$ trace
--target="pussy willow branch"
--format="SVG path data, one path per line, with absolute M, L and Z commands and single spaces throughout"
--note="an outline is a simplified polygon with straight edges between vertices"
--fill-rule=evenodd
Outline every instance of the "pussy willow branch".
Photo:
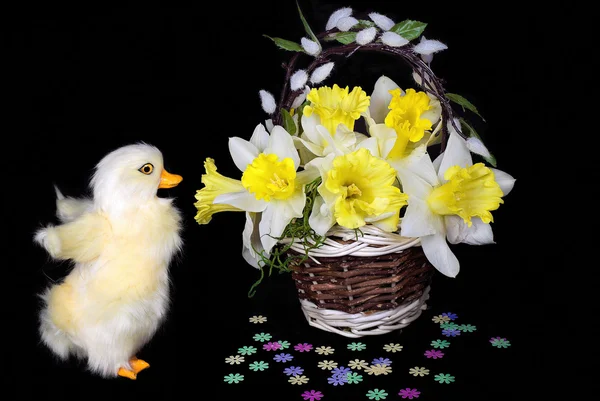
M 414 53 L 410 44 L 400 47 L 392 47 L 381 43 L 373 42 L 365 45 L 353 43 L 325 48 L 315 58 L 305 70 L 309 76 L 318 66 L 330 62 L 335 56 L 344 56 L 349 57 L 358 51 L 368 51 L 389 54 L 400 57 L 406 63 L 420 76 L 422 89 L 439 99 L 442 111 L 442 152 L 448 140 L 448 121 L 458 133 L 466 139 L 454 120 L 452 108 L 449 101 L 446 97 L 442 82 L 435 75 L 428 64 L 424 62 L 418 54 Z M 305 89 L 303 88 L 293 91 L 289 90 L 289 84 L 291 76 L 296 70 L 296 65 L 302 53 L 295 53 L 286 64 L 282 64 L 286 71 L 285 81 L 280 95 L 279 106 L 273 116 L 274 124 L 282 124 L 281 108 L 289 110 L 295 98 Z M 326 35 L 337 32 L 332 30 L 317 35 L 319 39 L 323 39 Z

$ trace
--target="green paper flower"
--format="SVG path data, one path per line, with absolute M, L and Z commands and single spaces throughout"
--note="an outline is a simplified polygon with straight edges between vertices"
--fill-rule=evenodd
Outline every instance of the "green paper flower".
M 365 349 L 366 349 L 366 345 L 360 342 L 353 342 L 349 344 L 348 344 L 347 348 L 353 351 L 361 351 Z
M 244 380 L 244 375 L 242 375 L 237 373 L 235 374 L 231 374 L 224 376 L 224 381 L 228 383 L 228 384 L 237 383 L 238 383 Z
M 386 399 L 388 394 L 385 390 L 373 389 L 375 390 L 369 390 L 366 395 L 371 400 L 375 400 L 377 401 Z
M 463 324 L 459 326 L 458 329 L 463 332 L 472 332 L 476 331 L 476 326 L 469 324 Z
M 238 349 L 238 353 L 241 355 L 251 355 L 257 352 L 257 348 L 252 346 L 245 346 Z
M 445 323 L 441 323 L 440 326 L 443 329 L 450 330 L 454 330 L 459 328 L 459 325 L 453 322 L 443 322 Z
M 363 376 L 355 372 L 353 372 L 347 374 L 347 382 L 350 384 L 356 384 L 362 381 L 363 380 Z
M 258 362 L 254 362 L 249 365 L 249 368 L 254 371 L 263 371 L 269 367 L 269 364 L 263 361 L 256 361 Z
M 444 383 L 449 384 L 455 381 L 455 377 L 449 374 L 443 374 L 443 373 L 434 376 L 434 380 L 440 383 Z
M 269 341 L 273 338 L 272 337 L 270 334 L 266 333 L 262 333 L 254 335 L 253 339 L 256 341 L 265 342 L 265 341 Z
M 450 342 L 445 340 L 438 340 L 440 339 L 432 341 L 430 345 L 435 348 L 443 349 L 448 347 L 450 346 Z
M 286 341 L 277 341 L 280 345 L 280 349 L 282 350 L 286 349 L 290 347 L 290 342 Z

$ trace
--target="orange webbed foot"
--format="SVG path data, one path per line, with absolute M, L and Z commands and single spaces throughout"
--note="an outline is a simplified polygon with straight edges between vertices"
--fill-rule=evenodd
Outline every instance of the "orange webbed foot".
M 133 371 L 129 370 L 125 368 L 121 367 L 118 371 L 118 376 L 124 377 L 132 380 L 136 380 L 137 378 L 137 374 Z
M 149 363 L 136 357 L 132 357 L 129 362 L 132 369 L 135 374 L 139 373 L 141 371 L 150 367 Z

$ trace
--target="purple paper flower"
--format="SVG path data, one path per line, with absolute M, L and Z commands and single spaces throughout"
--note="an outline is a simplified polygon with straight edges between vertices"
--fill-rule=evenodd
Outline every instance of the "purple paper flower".
M 346 376 L 349 373 L 351 373 L 351 369 L 344 366 L 339 366 L 341 367 L 337 367 L 332 370 L 332 375 L 342 375 Z
M 456 329 L 446 329 L 442 330 L 442 335 L 449 337 L 455 337 L 460 335 L 460 330 Z
M 288 368 L 284 369 L 284 374 L 286 374 L 288 376 L 302 375 L 304 371 L 304 369 L 300 367 L 291 366 Z
M 323 396 L 322 392 L 313 390 L 309 390 L 311 391 L 306 391 L 303 393 L 301 395 L 305 401 L 320 401 Z
M 436 350 L 429 350 L 424 353 L 424 354 L 427 358 L 431 358 L 436 359 L 441 358 L 445 355 L 444 354 L 442 351 Z
M 303 352 L 309 352 L 313 347 L 312 345 L 307 343 L 302 343 L 304 344 L 298 344 L 294 346 L 294 348 L 296 351 Z
M 343 385 L 348 382 L 347 375 L 341 374 L 335 374 L 327 378 L 328 383 L 334 385 L 334 386 Z
M 404 399 L 409 398 L 407 399 L 419 398 L 420 393 L 421 392 L 415 389 L 407 388 L 406 389 L 402 389 L 398 394 L 399 395 Z
M 269 342 L 263 345 L 263 349 L 269 351 L 273 351 L 277 350 L 282 347 L 281 346 L 278 342 Z
M 458 316 L 456 314 L 448 312 L 444 313 L 442 313 L 442 316 L 446 316 L 451 319 L 449 320 L 454 320 L 458 318 Z
M 292 360 L 293 358 L 293 356 L 289 354 L 283 353 L 279 353 L 281 354 L 276 354 L 273 359 L 277 362 L 282 362 L 284 363 Z
M 376 358 L 372 361 L 372 365 L 378 365 L 376 364 L 388 366 L 391 365 L 392 361 L 388 358 Z

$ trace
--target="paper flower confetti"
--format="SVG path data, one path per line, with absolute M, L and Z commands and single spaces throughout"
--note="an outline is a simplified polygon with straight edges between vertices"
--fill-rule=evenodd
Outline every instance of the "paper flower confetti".
M 294 345 L 294 349 L 299 352 L 309 352 L 314 347 L 310 344 L 306 343 Z
M 324 394 L 320 391 L 310 390 L 311 391 L 306 391 L 303 393 L 301 395 L 305 401 L 320 401 Z
M 450 384 L 451 383 L 455 381 L 455 377 L 449 374 L 445 374 L 441 373 L 434 376 L 434 380 L 440 383 Z
M 450 342 L 446 340 L 438 340 L 440 339 L 432 341 L 430 345 L 435 348 L 438 349 L 436 348 L 442 349 L 447 348 L 450 346 Z
M 385 365 L 391 365 L 392 361 L 390 359 L 386 358 L 375 358 L 372 362 L 373 365 L 378 365 L 376 364 Z
M 292 345 L 287 341 L 277 341 L 280 345 L 280 349 L 283 350 L 288 348 Z
M 272 337 L 270 334 L 266 333 L 260 333 L 255 335 L 254 334 L 253 338 L 255 341 L 266 342 L 264 341 L 269 341 L 273 338 Z
M 318 362 L 318 367 L 324 370 L 331 370 L 337 367 L 338 365 L 338 363 L 333 361 L 323 360 L 325 361 Z
M 334 353 L 334 351 L 336 350 L 329 346 L 322 346 L 315 348 L 315 352 L 320 355 L 329 355 Z
M 246 359 L 242 356 L 237 355 L 233 356 L 230 356 L 226 358 L 225 357 L 225 362 L 232 365 L 235 364 L 241 364 Z
M 267 320 L 267 318 L 260 315 L 256 316 L 253 316 L 249 318 L 249 321 L 252 323 L 257 324 L 261 324 L 266 322 Z
M 276 354 L 273 359 L 277 362 L 281 362 L 283 363 L 291 361 L 293 358 L 293 356 L 289 354 L 283 353 L 279 353 L 281 354 Z
M 414 376 L 419 376 L 424 377 L 425 375 L 429 375 L 429 369 L 427 369 L 424 367 L 415 367 L 409 369 L 409 373 Z
M 462 332 L 472 332 L 476 331 L 476 326 L 469 324 L 463 324 L 458 327 L 458 329 Z
M 228 384 L 237 383 L 238 383 L 244 380 L 244 375 L 242 375 L 237 373 L 235 374 L 231 374 L 224 376 L 224 381 L 228 383 Z
M 342 386 L 348 382 L 348 380 L 347 375 L 345 375 L 335 374 L 327 378 L 328 383 L 333 385 L 334 386 Z
M 409 398 L 407 399 L 419 398 L 420 392 L 415 389 L 407 388 L 399 391 L 398 395 L 399 395 L 404 399 Z
M 369 390 L 366 394 L 366 395 L 370 400 L 381 401 L 379 400 L 384 400 L 387 398 L 388 394 L 385 390 L 375 389 L 373 390 Z
M 355 372 L 352 372 L 347 374 L 347 382 L 350 384 L 356 384 L 362 381 L 363 380 L 363 376 Z
M 442 331 L 442 335 L 449 337 L 454 337 L 459 336 L 461 332 L 459 330 L 455 329 L 445 329 L 443 330 Z
M 291 376 L 302 375 L 304 371 L 304 369 L 300 367 L 291 366 L 288 368 L 284 369 L 284 374 L 288 376 Z
M 451 320 L 455 320 L 459 317 L 456 314 L 448 312 L 444 313 L 442 313 L 442 316 L 446 316 L 447 317 Z
M 402 345 L 398 344 L 391 343 L 383 346 L 383 349 L 386 351 L 391 352 L 393 353 L 402 351 L 403 347 Z
M 238 353 L 241 355 L 251 355 L 257 352 L 257 348 L 252 346 L 245 346 L 238 349 Z
M 339 366 L 341 367 L 337 367 L 332 370 L 332 375 L 341 375 L 345 376 L 349 373 L 351 373 L 351 369 L 347 367 L 343 366 Z
M 299 375 L 295 375 L 297 376 L 293 376 L 288 379 L 288 382 L 294 385 L 300 385 L 308 383 L 309 379 L 309 378 L 303 375 L 301 376 Z
M 450 318 L 447 316 L 439 315 L 432 317 L 432 321 L 435 323 L 442 323 L 450 321 Z
M 428 358 L 436 359 L 441 358 L 445 355 L 444 354 L 442 351 L 436 350 L 429 350 L 425 351 L 424 355 Z
M 263 345 L 263 349 L 267 351 L 275 351 L 281 348 L 281 346 L 279 343 L 275 342 L 269 342 Z
M 366 344 L 365 344 L 361 342 L 353 342 L 349 344 L 348 344 L 347 348 L 350 350 L 355 351 L 361 351 L 366 349 Z
M 250 369 L 254 371 L 263 371 L 266 369 L 268 369 L 269 365 L 267 362 L 263 361 L 258 361 L 254 362 L 249 365 L 249 369 Z
M 368 367 L 370 365 L 364 360 L 354 359 L 349 362 L 348 366 L 352 369 L 360 370 Z
M 440 326 L 442 329 L 451 330 L 458 330 L 460 326 L 457 324 L 453 322 L 443 322 L 445 323 L 441 323 Z
M 511 347 L 510 341 L 506 340 L 506 338 L 496 337 L 492 338 L 490 340 L 491 345 L 498 348 L 508 348 L 510 345 Z

